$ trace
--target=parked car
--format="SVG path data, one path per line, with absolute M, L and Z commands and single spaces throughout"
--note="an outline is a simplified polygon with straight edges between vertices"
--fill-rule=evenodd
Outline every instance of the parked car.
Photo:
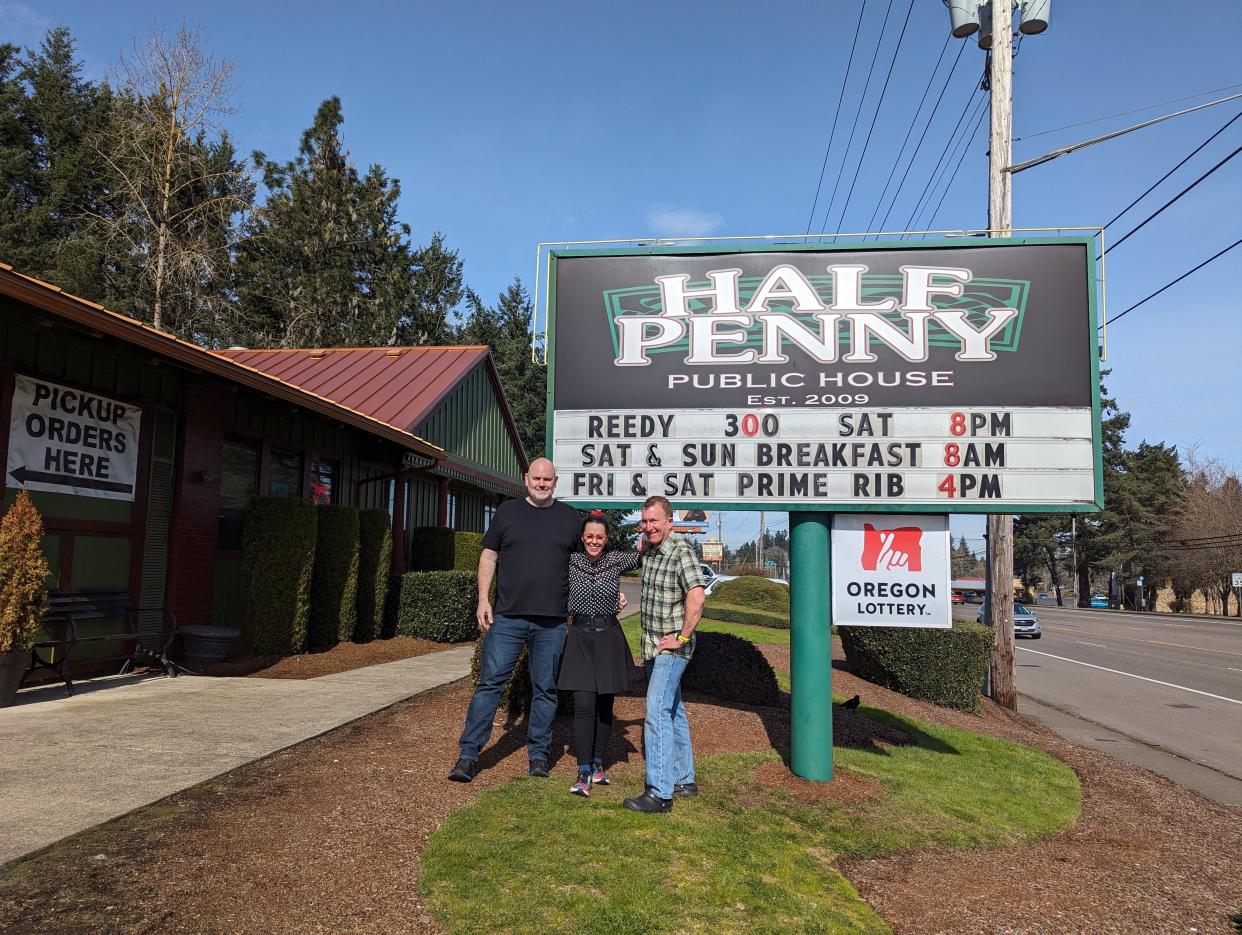
M 1108 608 L 1112 605 L 1109 599 L 1106 595 L 1096 594 L 1092 594 L 1090 598 L 1089 605 L 1092 608 Z
M 717 579 L 720 577 L 715 570 L 709 565 L 701 562 L 700 569 L 706 583 L 705 592 L 709 594 L 713 586 L 717 583 Z
M 1014 637 L 1026 636 L 1034 639 L 1040 639 L 1042 635 L 1041 626 L 1037 615 L 1023 604 L 1015 602 L 1013 615 L 1014 623 Z M 985 604 L 980 607 L 976 617 L 976 623 L 986 624 L 987 614 L 987 605 Z
M 959 604 L 965 604 L 965 597 L 960 591 L 954 591 L 951 595 L 951 603 L 956 605 Z

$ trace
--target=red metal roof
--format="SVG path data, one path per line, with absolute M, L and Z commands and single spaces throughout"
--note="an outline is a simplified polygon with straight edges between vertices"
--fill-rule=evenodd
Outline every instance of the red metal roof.
M 65 292 L 56 286 L 17 272 L 10 265 L 0 262 L 0 293 L 105 334 L 115 337 L 213 375 L 304 407 L 309 410 L 395 442 L 401 446 L 437 459 L 445 455 L 441 448 L 413 435 L 406 429 L 291 382 L 281 380 L 261 370 L 179 339 L 139 321 L 111 311 L 97 304 Z
M 446 347 L 401 347 L 267 350 L 233 349 L 215 353 L 406 431 L 424 420 L 459 382 L 488 356 L 488 346 L 450 346 Z

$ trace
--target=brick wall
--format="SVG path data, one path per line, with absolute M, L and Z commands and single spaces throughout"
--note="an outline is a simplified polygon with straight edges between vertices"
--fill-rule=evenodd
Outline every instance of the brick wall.
M 211 623 L 211 608 L 217 535 L 219 490 L 226 405 L 226 390 L 213 381 L 196 376 L 187 381 L 182 418 L 183 441 L 178 467 L 170 536 L 170 566 L 167 604 L 182 625 Z M 201 479 L 203 471 L 210 474 L 208 482 Z

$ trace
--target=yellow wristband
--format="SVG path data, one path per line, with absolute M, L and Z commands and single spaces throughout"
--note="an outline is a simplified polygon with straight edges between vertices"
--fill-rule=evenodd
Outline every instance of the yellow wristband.
M 682 644 L 688 644 L 692 638 L 678 634 L 676 638 Z

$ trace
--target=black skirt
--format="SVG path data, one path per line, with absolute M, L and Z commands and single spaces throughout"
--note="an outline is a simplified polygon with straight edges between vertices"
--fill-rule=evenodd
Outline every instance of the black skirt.
M 631 653 L 622 628 L 615 622 L 602 629 L 589 629 L 573 625 L 567 627 L 567 637 L 559 674 L 558 689 L 564 691 L 594 691 L 601 694 L 617 694 L 625 691 L 634 668 Z M 590 618 L 593 625 L 600 623 L 602 618 Z

